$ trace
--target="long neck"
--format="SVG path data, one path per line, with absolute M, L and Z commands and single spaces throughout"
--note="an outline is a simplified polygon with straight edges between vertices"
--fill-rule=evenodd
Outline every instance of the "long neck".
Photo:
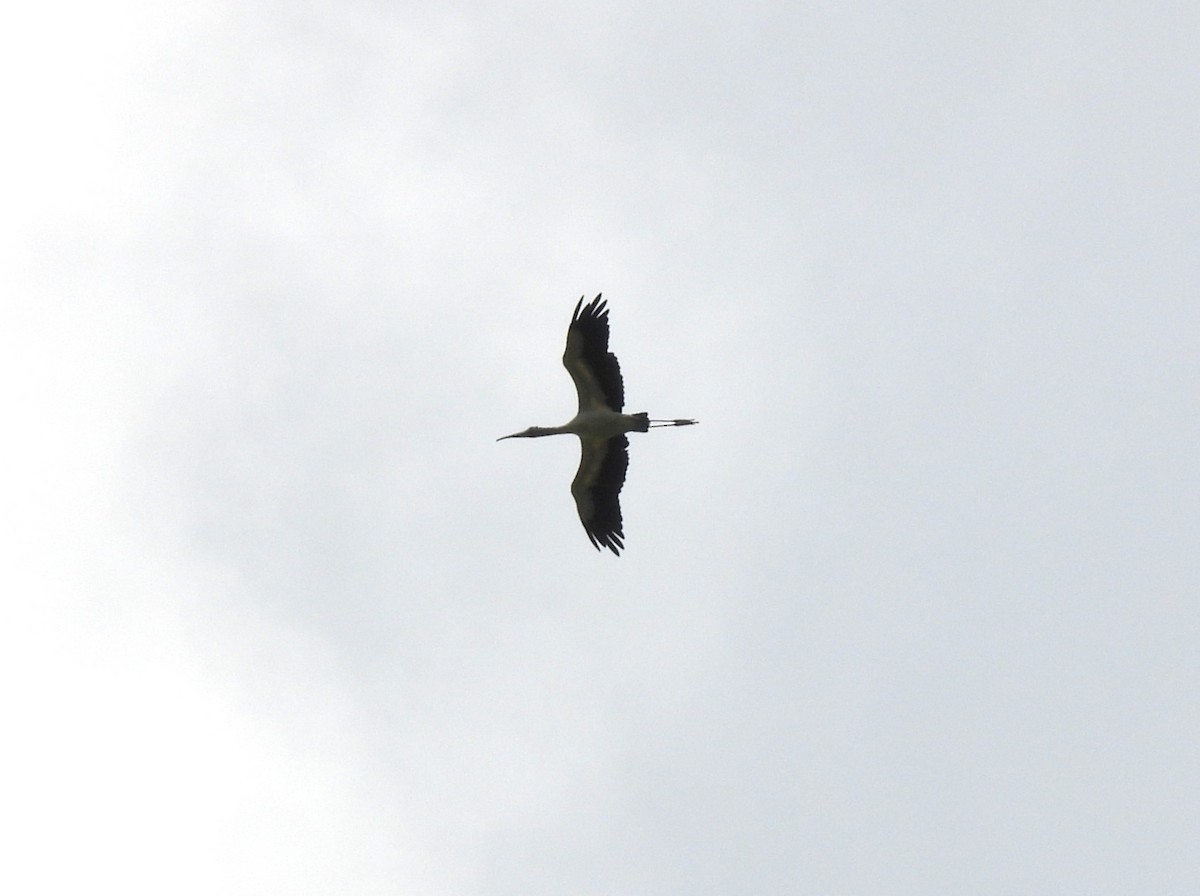
M 555 427 L 540 427 L 538 426 L 530 427 L 525 434 L 528 437 L 540 437 L 561 434 L 567 434 L 573 432 L 567 425 Z

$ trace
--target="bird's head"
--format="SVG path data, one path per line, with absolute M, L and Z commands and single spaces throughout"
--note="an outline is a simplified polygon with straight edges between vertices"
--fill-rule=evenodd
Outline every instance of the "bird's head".
M 556 431 L 545 427 L 531 426 L 525 430 L 501 437 L 497 441 L 513 438 L 531 438 L 553 434 Z

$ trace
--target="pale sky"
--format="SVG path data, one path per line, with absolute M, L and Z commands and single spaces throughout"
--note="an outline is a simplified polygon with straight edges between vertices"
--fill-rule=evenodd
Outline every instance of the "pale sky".
M 473 896 L 1192 894 L 1200 891 L 1200 407 L 1200 64 L 1200 16 L 1190 4 L 1086 3 L 559 4 L 213 3 L 198 9 L 133 1 L 21 9 L 0 38 L 5 116 L 2 256 L 6 620 L 1 628 L 3 892 Z M 700 427 L 631 435 L 622 557 L 592 550 L 569 497 L 578 440 L 493 441 L 520 428 L 566 422 L 576 399 L 559 359 L 574 302 L 604 292 L 630 411 L 700 419 Z

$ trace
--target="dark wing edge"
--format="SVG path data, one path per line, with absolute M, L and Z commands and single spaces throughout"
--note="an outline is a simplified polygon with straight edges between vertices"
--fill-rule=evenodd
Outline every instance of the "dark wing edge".
M 622 411 L 624 403 L 623 381 L 616 356 L 608 351 L 609 329 L 607 304 L 599 294 L 584 308 L 582 296 L 577 304 L 569 327 L 563 363 L 576 384 L 580 411 L 597 409 L 587 399 L 601 394 L 607 407 L 618 412 Z
M 579 468 L 571 487 L 581 522 L 590 541 L 596 549 L 607 548 L 617 557 L 624 546 L 623 524 L 619 500 L 619 494 L 623 485 L 628 465 L 628 441 L 624 435 L 618 435 L 607 440 L 581 441 L 581 459 Z

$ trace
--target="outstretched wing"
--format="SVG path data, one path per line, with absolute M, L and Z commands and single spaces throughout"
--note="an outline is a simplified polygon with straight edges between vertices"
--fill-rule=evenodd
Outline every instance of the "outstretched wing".
M 576 386 L 580 411 L 609 409 L 620 413 L 624 403 L 623 382 L 617 358 L 608 349 L 609 335 L 608 312 L 605 303 L 599 295 L 581 311 L 583 296 L 577 304 L 568 332 L 563 361 Z
M 571 489 L 583 527 L 593 545 L 599 550 L 604 546 L 618 556 L 623 547 L 623 527 L 619 498 L 628 465 L 628 442 L 624 434 L 607 439 L 581 439 L 581 461 Z

